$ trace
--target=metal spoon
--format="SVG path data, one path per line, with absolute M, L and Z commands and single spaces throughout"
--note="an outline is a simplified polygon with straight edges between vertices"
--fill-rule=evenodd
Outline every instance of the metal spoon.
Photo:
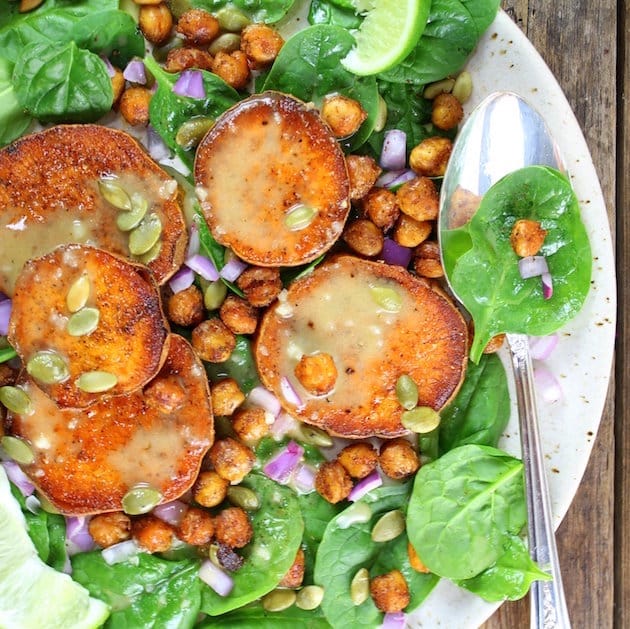
M 541 115 L 519 96 L 509 92 L 497 92 L 486 98 L 472 113 L 462 128 L 455 144 L 442 184 L 438 225 L 438 233 L 453 227 L 458 218 L 454 214 L 453 194 L 464 189 L 481 197 L 491 185 L 503 176 L 522 167 L 533 165 L 546 165 L 562 171 L 566 170 L 558 149 Z M 531 556 L 541 568 L 552 575 L 553 581 L 534 581 L 530 590 L 532 628 L 571 628 L 563 588 L 552 521 L 548 486 L 544 468 L 538 425 L 532 366 L 527 335 L 518 333 L 506 333 L 506 339 L 510 350 L 517 396 L 528 515 L 528 539 Z M 447 279 L 451 270 L 443 254 L 442 258 Z

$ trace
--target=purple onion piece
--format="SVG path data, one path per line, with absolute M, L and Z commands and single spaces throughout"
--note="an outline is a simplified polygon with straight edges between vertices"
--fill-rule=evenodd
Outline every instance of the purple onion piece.
M 203 76 L 200 70 L 184 70 L 173 86 L 173 92 L 180 96 L 196 99 L 203 99 L 207 97 L 203 83 Z
M 404 612 L 389 612 L 384 615 L 383 621 L 381 625 L 381 629 L 404 629 L 406 620 Z
M 136 84 L 145 85 L 147 81 L 146 73 L 144 63 L 139 60 L 132 60 L 127 65 L 123 73 L 124 78 L 128 81 Z
M 276 417 L 280 414 L 281 408 L 281 404 L 275 395 L 262 386 L 257 386 L 252 389 L 248 396 L 248 400 L 250 403 L 261 407 Z
M 174 500 L 170 502 L 161 504 L 157 506 L 152 510 L 152 514 L 163 521 L 176 527 L 179 526 L 184 515 L 188 509 L 188 505 L 181 501 L 177 500 Z
M 66 516 L 66 544 L 69 556 L 82 552 L 86 552 L 91 550 L 95 547 L 95 543 L 89 531 L 87 518 L 82 516 L 77 517 L 73 516 Z
M 169 281 L 169 286 L 174 294 L 178 293 L 190 287 L 194 282 L 195 275 L 193 270 L 187 266 L 182 266 L 172 277 Z
M 519 259 L 518 263 L 519 273 L 523 279 L 528 279 L 534 277 L 540 276 L 549 271 L 546 259 L 544 256 L 528 256 Z
M 393 129 L 386 132 L 380 157 L 380 163 L 381 167 L 387 170 L 399 170 L 405 168 L 406 162 L 406 132 L 397 129 Z
M 388 187 L 397 179 L 406 172 L 408 172 L 407 169 L 400 169 L 398 170 L 392 170 L 383 172 L 378 178 L 375 183 L 375 187 Z
M 297 465 L 297 466 L 293 474 L 293 483 L 298 490 L 304 493 L 309 493 L 314 489 L 315 483 L 315 470 L 310 466 L 302 462 Z
M 3 461 L 1 465 L 4 469 L 8 478 L 20 491 L 25 498 L 33 494 L 35 488 L 26 475 L 15 461 Z
M 293 385 L 287 377 L 283 376 L 280 380 L 280 388 L 284 398 L 287 402 L 294 405 L 299 409 L 304 408 L 304 403 L 297 391 Z
M 193 220 L 190 225 L 189 230 L 189 240 L 186 257 L 188 258 L 195 254 L 199 253 L 200 247 L 200 241 L 199 228 L 196 220 Z
M 130 558 L 134 557 L 140 553 L 140 549 L 134 540 L 127 540 L 108 547 L 102 550 L 101 554 L 104 560 L 108 565 L 112 565 L 123 562 Z
M 108 58 L 104 55 L 100 56 L 100 58 L 103 62 L 106 68 L 107 73 L 110 78 L 113 78 L 116 74 L 116 70 Z
M 266 475 L 273 480 L 281 484 L 287 484 L 291 481 L 291 476 L 302 458 L 304 451 L 302 447 L 292 441 L 264 466 L 263 470 Z
M 171 153 L 169 149 L 162 139 L 152 126 L 147 126 L 147 135 L 146 140 L 148 152 L 153 159 L 158 162 L 165 159 L 170 158 Z
M 401 266 L 406 268 L 410 263 L 412 255 L 412 249 L 399 244 L 391 238 L 385 238 L 381 255 L 382 258 L 387 264 Z
M 242 273 L 247 267 L 247 263 L 235 257 L 232 257 L 219 272 L 220 277 L 228 281 L 235 281 Z
M 8 333 L 9 322 L 11 314 L 12 308 L 12 299 L 5 299 L 2 301 L 0 301 L 0 336 L 6 336 Z
M 234 586 L 234 582 L 230 575 L 217 566 L 208 559 L 205 559 L 202 563 L 199 569 L 199 578 L 205 582 L 210 587 L 220 596 L 227 596 L 232 590 Z
M 559 341 L 558 333 L 545 336 L 540 337 L 532 336 L 529 337 L 529 343 L 531 359 L 544 361 L 550 356 L 556 347 Z
M 553 295 L 553 283 L 551 274 L 548 272 L 544 272 L 541 276 L 542 290 L 544 299 L 550 299 Z
M 208 281 L 215 281 L 219 278 L 219 274 L 213 262 L 208 258 L 199 254 L 194 254 L 185 260 L 185 265 L 192 270 Z
M 358 482 L 351 491 L 348 497 L 348 501 L 354 502 L 366 495 L 370 491 L 381 486 L 383 482 L 378 470 L 375 470 L 366 477 Z
M 534 368 L 534 380 L 537 393 L 540 399 L 549 405 L 560 401 L 563 397 L 563 392 L 560 383 L 553 373 L 546 366 L 538 364 Z

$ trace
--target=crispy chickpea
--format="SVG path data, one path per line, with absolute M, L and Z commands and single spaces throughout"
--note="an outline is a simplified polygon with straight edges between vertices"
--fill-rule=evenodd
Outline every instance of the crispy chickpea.
M 211 54 L 204 50 L 188 47 L 172 49 L 168 52 L 164 67 L 166 71 L 175 73 L 190 69 L 200 69 L 210 71 L 212 70 L 213 58 Z
M 96 515 L 91 518 L 88 524 L 88 530 L 94 541 L 100 547 L 105 548 L 129 539 L 131 536 L 131 520 L 126 514 L 121 511 L 119 512 L 105 513 Z
M 396 199 L 401 211 L 411 217 L 419 221 L 435 220 L 437 218 L 439 206 L 439 195 L 436 187 L 432 180 L 426 177 L 418 177 L 403 184 L 398 190 L 396 194 Z
M 284 40 L 276 30 L 265 24 L 256 23 L 248 25 L 241 31 L 241 51 L 245 53 L 253 68 L 257 69 L 261 69 L 269 65 L 274 61 L 284 44 Z
M 265 410 L 261 407 L 251 407 L 237 410 L 234 414 L 232 420 L 232 426 L 238 438 L 247 445 L 253 445 L 259 442 L 265 436 L 269 433 L 270 427 L 267 421 L 267 416 Z
M 356 155 L 347 155 L 346 162 L 350 185 L 350 199 L 355 201 L 364 198 L 375 184 L 382 171 L 381 167 L 377 163 L 372 157 Z
M 215 529 L 214 520 L 211 514 L 204 510 L 194 507 L 190 507 L 184 514 L 176 530 L 176 534 L 179 539 L 189 544 L 196 546 L 201 546 L 210 543 L 214 535 Z
M 283 288 L 279 270 L 275 268 L 250 266 L 240 275 L 236 282 L 238 287 L 243 291 L 247 300 L 255 307 L 265 307 L 275 300 Z
M 218 36 L 220 29 L 218 20 L 210 13 L 202 9 L 194 8 L 185 12 L 179 17 L 176 28 L 176 32 L 183 37 L 188 44 L 195 46 L 206 46 Z
M 349 495 L 352 488 L 352 482 L 349 474 L 338 460 L 323 462 L 318 469 L 315 478 L 315 489 L 324 499 L 333 504 L 345 499 Z
M 445 276 L 440 257 L 439 244 L 434 241 L 426 240 L 417 246 L 414 252 L 413 263 L 413 267 L 418 275 L 432 279 L 436 279 Z
M 361 255 L 368 257 L 372 257 L 376 256 L 382 251 L 384 240 L 383 232 L 370 220 L 365 219 L 357 219 L 347 224 L 343 233 L 343 238 L 350 248 Z
M 211 387 L 211 395 L 213 412 L 215 416 L 229 416 L 233 414 L 236 409 L 245 400 L 245 396 L 241 390 L 236 380 L 230 378 L 226 378 L 215 383 Z
M 164 552 L 170 549 L 174 536 L 174 527 L 151 514 L 147 514 L 133 520 L 131 526 L 132 537 L 139 546 L 150 553 Z
M 433 229 L 433 221 L 419 221 L 401 213 L 396 222 L 393 233 L 393 239 L 399 244 L 406 247 L 416 247 L 429 237 Z
M 138 19 L 139 26 L 145 38 L 150 42 L 156 45 L 161 45 L 170 37 L 173 24 L 173 17 L 167 3 L 160 3 L 153 5 L 145 5 L 140 7 Z
M 232 548 L 241 548 L 248 544 L 253 535 L 253 530 L 248 516 L 245 510 L 239 507 L 229 507 L 219 512 L 215 519 L 215 536 L 217 541 L 226 545 Z
M 195 326 L 202 322 L 205 317 L 205 313 L 203 301 L 203 295 L 197 286 L 192 285 L 187 288 L 172 295 L 168 298 L 167 307 L 168 318 L 174 323 L 181 326 Z
M 215 441 L 209 452 L 209 457 L 216 472 L 222 477 L 232 483 L 239 483 L 251 470 L 255 462 L 255 456 L 253 452 L 249 447 L 230 437 Z
M 186 399 L 186 392 L 174 376 L 166 377 L 157 376 L 143 391 L 145 403 L 150 407 L 154 408 L 163 413 L 168 414 L 172 413 L 182 406 Z
M 449 228 L 454 229 L 462 226 L 470 220 L 478 208 L 482 197 L 460 186 L 458 186 L 454 191 L 450 199 L 450 204 L 448 212 L 449 220 Z
M 418 572 L 423 573 L 430 573 L 430 571 L 424 564 L 418 555 L 416 551 L 411 542 L 407 542 L 407 552 L 410 564 L 412 568 Z
M 383 612 L 388 613 L 401 611 L 410 603 L 410 596 L 408 586 L 402 573 L 398 570 L 393 570 L 389 572 L 375 577 L 370 580 L 370 593 L 376 607 Z
M 245 88 L 249 81 L 250 75 L 250 71 L 245 53 L 239 50 L 229 53 L 224 51 L 220 51 L 215 55 L 212 66 L 212 71 L 225 81 L 229 85 L 237 90 Z
M 112 88 L 113 94 L 113 107 L 117 106 L 125 88 L 125 79 L 122 70 L 114 66 L 114 73 L 111 79 Z
M 235 334 L 254 334 L 258 323 L 258 314 L 257 309 L 244 299 L 236 295 L 230 294 L 226 298 L 221 305 L 219 311 L 219 316 L 228 328 Z
M 407 440 L 403 438 L 397 438 L 386 442 L 381 445 L 379 453 L 379 463 L 383 472 L 390 478 L 398 480 L 405 478 L 415 473 L 420 468 L 420 463 L 418 455 L 412 444 Z
M 299 548 L 293 563 L 278 585 L 280 587 L 295 589 L 301 586 L 304 578 L 305 568 L 305 555 L 303 549 Z
M 540 222 L 534 220 L 524 219 L 520 219 L 515 222 L 512 228 L 510 236 L 510 242 L 513 249 L 518 256 L 523 257 L 534 256 L 540 251 L 547 233 L 541 226 Z
M 377 187 L 370 190 L 362 199 L 362 206 L 363 210 L 369 219 L 378 227 L 384 231 L 390 230 L 395 223 L 400 213 L 400 209 L 397 201 L 396 194 L 389 190 Z
M 118 104 L 119 110 L 124 119 L 132 126 L 146 126 L 149 121 L 149 106 L 152 94 L 148 88 L 137 86 L 133 86 L 126 89 L 122 94 Z
M 446 137 L 434 136 L 426 139 L 412 149 L 409 159 L 409 166 L 419 175 L 430 177 L 443 176 L 452 151 L 452 141 Z
M 442 93 L 437 95 L 433 101 L 432 112 L 432 122 L 438 128 L 444 130 L 449 130 L 454 128 L 462 121 L 464 113 L 462 105 L 458 99 L 451 93 Z
M 236 345 L 236 337 L 219 318 L 213 318 L 204 321 L 194 328 L 192 334 L 192 345 L 202 360 L 215 363 L 219 362 L 223 362 L 229 358 Z
M 213 469 L 208 471 L 202 471 L 198 476 L 192 489 L 193 497 L 196 502 L 205 507 L 213 507 L 219 505 L 226 497 L 229 484 L 229 480 L 223 478 Z
M 355 133 L 366 119 L 367 114 L 359 102 L 342 95 L 334 95 L 325 98 L 321 108 L 321 117 L 330 127 L 334 135 L 338 138 L 345 138 Z
M 332 391 L 336 382 L 338 374 L 333 358 L 330 354 L 323 352 L 319 352 L 311 355 L 302 355 L 294 370 L 295 375 L 304 388 L 314 395 L 324 395 Z
M 378 462 L 378 454 L 371 444 L 364 442 L 357 442 L 344 447 L 338 454 L 337 459 L 339 462 L 353 478 L 360 479 L 367 477 L 376 467 Z

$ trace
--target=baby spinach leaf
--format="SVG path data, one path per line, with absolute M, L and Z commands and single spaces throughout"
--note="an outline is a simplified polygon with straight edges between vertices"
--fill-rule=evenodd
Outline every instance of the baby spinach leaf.
M 469 361 L 466 373 L 466 377 L 456 397 L 441 413 L 439 442 L 441 451 L 445 452 L 461 445 L 472 443 L 483 445 L 495 446 L 509 420 L 511 408 L 506 373 L 500 358 L 495 354 L 486 354 L 481 357 L 478 364 Z
M 476 25 L 479 38 L 494 20 L 500 5 L 500 0 L 461 0 L 464 7 L 468 10 Z
M 326 629 L 330 627 L 319 608 L 311 611 L 302 610 L 294 606 L 280 612 L 269 612 L 263 609 L 261 605 L 250 605 L 217 618 L 213 618 L 198 625 L 198 629 L 210 629 L 216 627 L 226 627 L 230 629 L 276 629 L 281 628 L 294 629 L 298 627 L 302 629 Z
M 506 600 L 517 600 L 525 596 L 532 582 L 536 580 L 551 580 L 552 576 L 541 570 L 532 559 L 523 540 L 517 536 L 512 536 L 507 539 L 504 551 L 495 564 L 475 577 L 467 580 L 458 581 L 457 585 L 468 590 L 490 602 L 494 602 Z
M 312 0 L 309 9 L 308 20 L 311 25 L 320 24 L 329 24 L 342 27 L 348 30 L 359 28 L 363 18 L 355 13 L 353 9 L 340 6 L 330 0 Z
M 261 474 L 251 473 L 243 480 L 243 485 L 253 489 L 260 498 L 261 507 L 252 514 L 253 539 L 241 552 L 245 560 L 243 566 L 233 574 L 234 588 L 227 597 L 218 596 L 209 586 L 202 586 L 201 611 L 213 616 L 234 610 L 255 600 L 274 589 L 293 563 L 301 542 L 304 526 L 297 499 L 290 488 L 279 485 Z
M 241 390 L 247 394 L 256 386 L 260 383 L 251 347 L 251 343 L 249 338 L 237 334 L 236 344 L 235 348 L 228 359 L 221 363 L 205 363 L 206 371 L 210 379 L 214 382 L 220 379 L 228 377 L 232 378 L 237 381 Z
M 113 97 L 111 81 L 103 62 L 97 55 L 88 51 L 79 49 L 73 41 L 61 46 L 44 43 L 28 44 L 20 56 L 14 70 L 14 85 L 19 102 L 29 114 L 42 121 L 59 122 L 64 121 L 87 122 L 96 120 L 103 115 L 111 108 Z
M 275 23 L 284 17 L 294 4 L 295 0 L 191 0 L 189 4 L 193 7 L 202 8 L 213 13 L 226 6 L 231 5 L 241 10 L 245 13 L 255 22 Z
M 17 98 L 12 82 L 12 78 L 13 64 L 6 59 L 0 58 L 0 146 L 7 144 L 22 135 L 32 122 L 32 118 L 22 108 Z
M 474 320 L 475 330 L 470 356 L 474 363 L 478 361 L 485 346 L 492 336 L 502 332 L 515 332 L 541 336 L 552 333 L 572 318 L 581 308 L 590 288 L 592 257 L 587 233 L 581 219 L 579 205 L 570 183 L 564 175 L 548 167 L 532 166 L 511 173 L 492 186 L 485 195 L 479 208 L 465 228 L 473 247 L 456 261 L 449 278 L 454 290 Z M 547 232 L 540 254 L 546 258 L 553 281 L 553 295 L 549 300 L 543 297 L 540 277 L 522 279 L 518 267 L 518 258 L 509 242 L 512 225 L 519 219 L 537 220 Z
M 453 449 L 434 461 L 421 467 L 416 476 L 407 514 L 407 528 L 410 540 L 424 564 L 435 574 L 452 579 L 467 579 L 475 576 L 493 565 L 501 555 L 508 537 L 519 533 L 526 522 L 526 511 L 521 461 L 495 448 L 470 444 Z
M 87 588 L 91 595 L 102 600 L 111 606 L 112 612 L 104 627 L 110 629 L 123 629 L 129 627 L 192 627 L 199 611 L 201 581 L 198 577 L 199 560 L 170 561 L 151 554 L 141 553 L 132 559 L 112 565 L 105 562 L 100 551 L 76 554 L 72 559 L 73 579 Z

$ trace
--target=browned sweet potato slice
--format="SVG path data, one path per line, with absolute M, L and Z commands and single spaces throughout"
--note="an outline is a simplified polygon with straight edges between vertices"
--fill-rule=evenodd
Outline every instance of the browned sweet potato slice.
M 301 420 L 321 427 L 333 434 L 351 438 L 374 436 L 393 437 L 407 432 L 400 422 L 403 409 L 398 401 L 395 390 L 397 379 L 404 374 L 411 376 L 419 390 L 418 404 L 439 410 L 451 399 L 461 384 L 467 359 L 467 330 L 461 314 L 449 301 L 402 268 L 340 255 L 289 286 L 287 297 L 268 309 L 261 323 L 255 349 L 255 355 L 262 383 L 277 395 L 286 410 Z M 312 395 L 296 376 L 296 367 L 302 357 L 326 353 L 333 358 L 337 374 L 333 389 L 329 394 Z M 286 396 L 287 382 L 302 404 L 297 405 L 293 395 Z
M 216 240 L 231 247 L 241 258 L 253 264 L 264 266 L 295 266 L 312 260 L 330 248 L 340 235 L 349 210 L 349 181 L 343 153 L 329 130 L 316 111 L 293 97 L 273 92 L 265 92 L 242 101 L 224 114 L 205 137 L 198 147 L 195 164 L 195 183 L 202 189 L 201 202 L 204 215 Z
M 124 132 L 96 125 L 60 125 L 22 138 L 0 151 L 0 291 L 11 295 L 16 276 L 27 259 L 45 254 L 63 243 L 88 243 L 129 258 L 129 232 L 120 230 L 115 223 L 120 211 L 105 199 L 99 186 L 101 178 L 108 178 L 126 191 L 148 202 L 149 213 L 156 213 L 162 224 L 159 253 L 153 260 L 144 259 L 160 284 L 166 281 L 184 261 L 187 236 L 180 201 L 180 193 L 174 180 L 155 164 L 137 141 Z
M 16 282 L 8 338 L 24 363 L 46 393 L 59 405 L 65 407 L 85 407 L 105 395 L 119 395 L 139 389 L 157 374 L 166 357 L 168 328 L 161 306 L 158 287 L 147 269 L 103 250 L 84 245 L 72 244 L 60 246 L 51 253 L 27 262 Z M 48 365 L 52 361 L 60 367 L 51 375 Z M 92 372 L 100 372 L 114 376 L 86 375 Z
M 156 378 L 142 391 L 101 401 L 87 409 L 59 409 L 26 375 L 19 383 L 31 399 L 33 413 L 21 416 L 9 413 L 8 424 L 10 433 L 30 443 L 35 459 L 31 465 L 24 466 L 24 470 L 43 493 L 63 514 L 90 514 L 121 509 L 121 498 L 135 485 L 145 482 L 161 492 L 163 502 L 175 499 L 190 488 L 196 477 L 203 457 L 214 441 L 213 420 L 207 381 L 203 368 L 187 341 L 173 334 L 167 360 Z

